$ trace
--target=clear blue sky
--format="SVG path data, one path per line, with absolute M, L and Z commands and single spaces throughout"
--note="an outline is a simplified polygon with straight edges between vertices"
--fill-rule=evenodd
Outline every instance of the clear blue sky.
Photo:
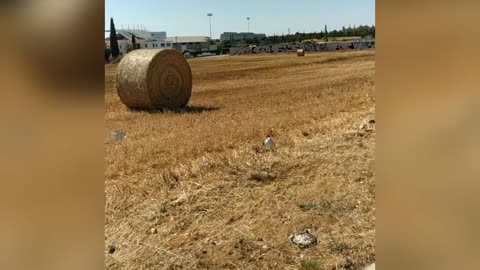
M 117 29 L 138 24 L 145 25 L 149 31 L 166 31 L 168 36 L 209 36 L 209 21 L 206 13 L 213 12 L 212 23 L 212 36 L 216 39 L 224 32 L 247 32 L 247 17 L 250 17 L 250 31 L 269 35 L 287 33 L 289 26 L 291 33 L 320 31 L 327 24 L 329 30 L 339 29 L 343 26 L 366 25 L 375 25 L 375 0 L 260 0 L 147 0 L 105 0 L 105 29 L 109 30 L 109 19 L 113 17 Z

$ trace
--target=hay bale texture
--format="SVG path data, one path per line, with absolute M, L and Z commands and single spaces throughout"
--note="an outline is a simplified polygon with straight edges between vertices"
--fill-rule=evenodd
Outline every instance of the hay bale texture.
M 297 52 L 297 56 L 305 56 L 305 52 L 304 49 L 298 49 Z
M 128 107 L 132 109 L 150 109 L 173 108 L 183 107 L 187 105 L 191 95 L 192 83 L 192 76 L 190 66 L 182 54 L 176 50 L 172 49 L 161 49 L 159 50 L 136 50 L 131 52 L 124 56 L 119 65 L 116 83 L 117 92 L 122 102 Z

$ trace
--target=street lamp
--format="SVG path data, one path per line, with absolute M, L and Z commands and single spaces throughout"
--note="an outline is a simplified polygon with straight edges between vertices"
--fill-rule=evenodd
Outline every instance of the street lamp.
M 247 30 L 248 28 L 247 32 L 249 32 L 249 25 L 250 17 L 245 18 L 247 19 L 248 26 Z
M 207 13 L 208 18 L 209 16 L 210 28 L 210 39 L 212 39 L 211 23 L 211 18 L 213 15 L 213 13 Z

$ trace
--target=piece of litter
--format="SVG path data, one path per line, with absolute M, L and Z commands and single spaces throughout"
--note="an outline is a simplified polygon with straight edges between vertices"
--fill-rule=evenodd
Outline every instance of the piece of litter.
M 119 141 L 124 140 L 126 138 L 126 134 L 122 132 L 114 131 L 116 132 L 112 132 L 112 136 L 114 140 Z
M 276 145 L 273 139 L 274 138 L 269 137 L 268 136 L 264 142 L 264 144 L 267 150 L 273 151 L 276 150 Z
M 305 230 L 300 233 L 301 234 L 293 235 L 293 234 L 289 236 L 289 240 L 300 248 L 306 248 L 314 246 L 317 244 L 317 238 L 313 235 L 311 234 L 309 230 Z

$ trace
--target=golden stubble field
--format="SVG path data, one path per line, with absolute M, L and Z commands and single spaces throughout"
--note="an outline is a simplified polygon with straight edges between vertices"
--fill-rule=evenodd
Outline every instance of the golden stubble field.
M 375 119 L 375 51 L 356 51 L 308 54 L 304 57 L 288 54 L 231 57 L 189 60 L 193 75 L 193 92 L 188 108 L 176 111 L 130 111 L 120 101 L 115 91 L 116 65 L 106 65 L 105 102 L 106 192 L 105 219 L 106 269 L 359 269 L 375 260 L 375 129 L 368 131 L 360 128 L 362 122 Z M 301 249 L 289 242 L 288 236 L 308 228 L 318 239 L 317 246 Z M 265 136 L 272 127 L 278 150 L 268 153 L 262 146 Z M 126 138 L 120 141 L 113 140 L 111 132 L 124 131 Z

